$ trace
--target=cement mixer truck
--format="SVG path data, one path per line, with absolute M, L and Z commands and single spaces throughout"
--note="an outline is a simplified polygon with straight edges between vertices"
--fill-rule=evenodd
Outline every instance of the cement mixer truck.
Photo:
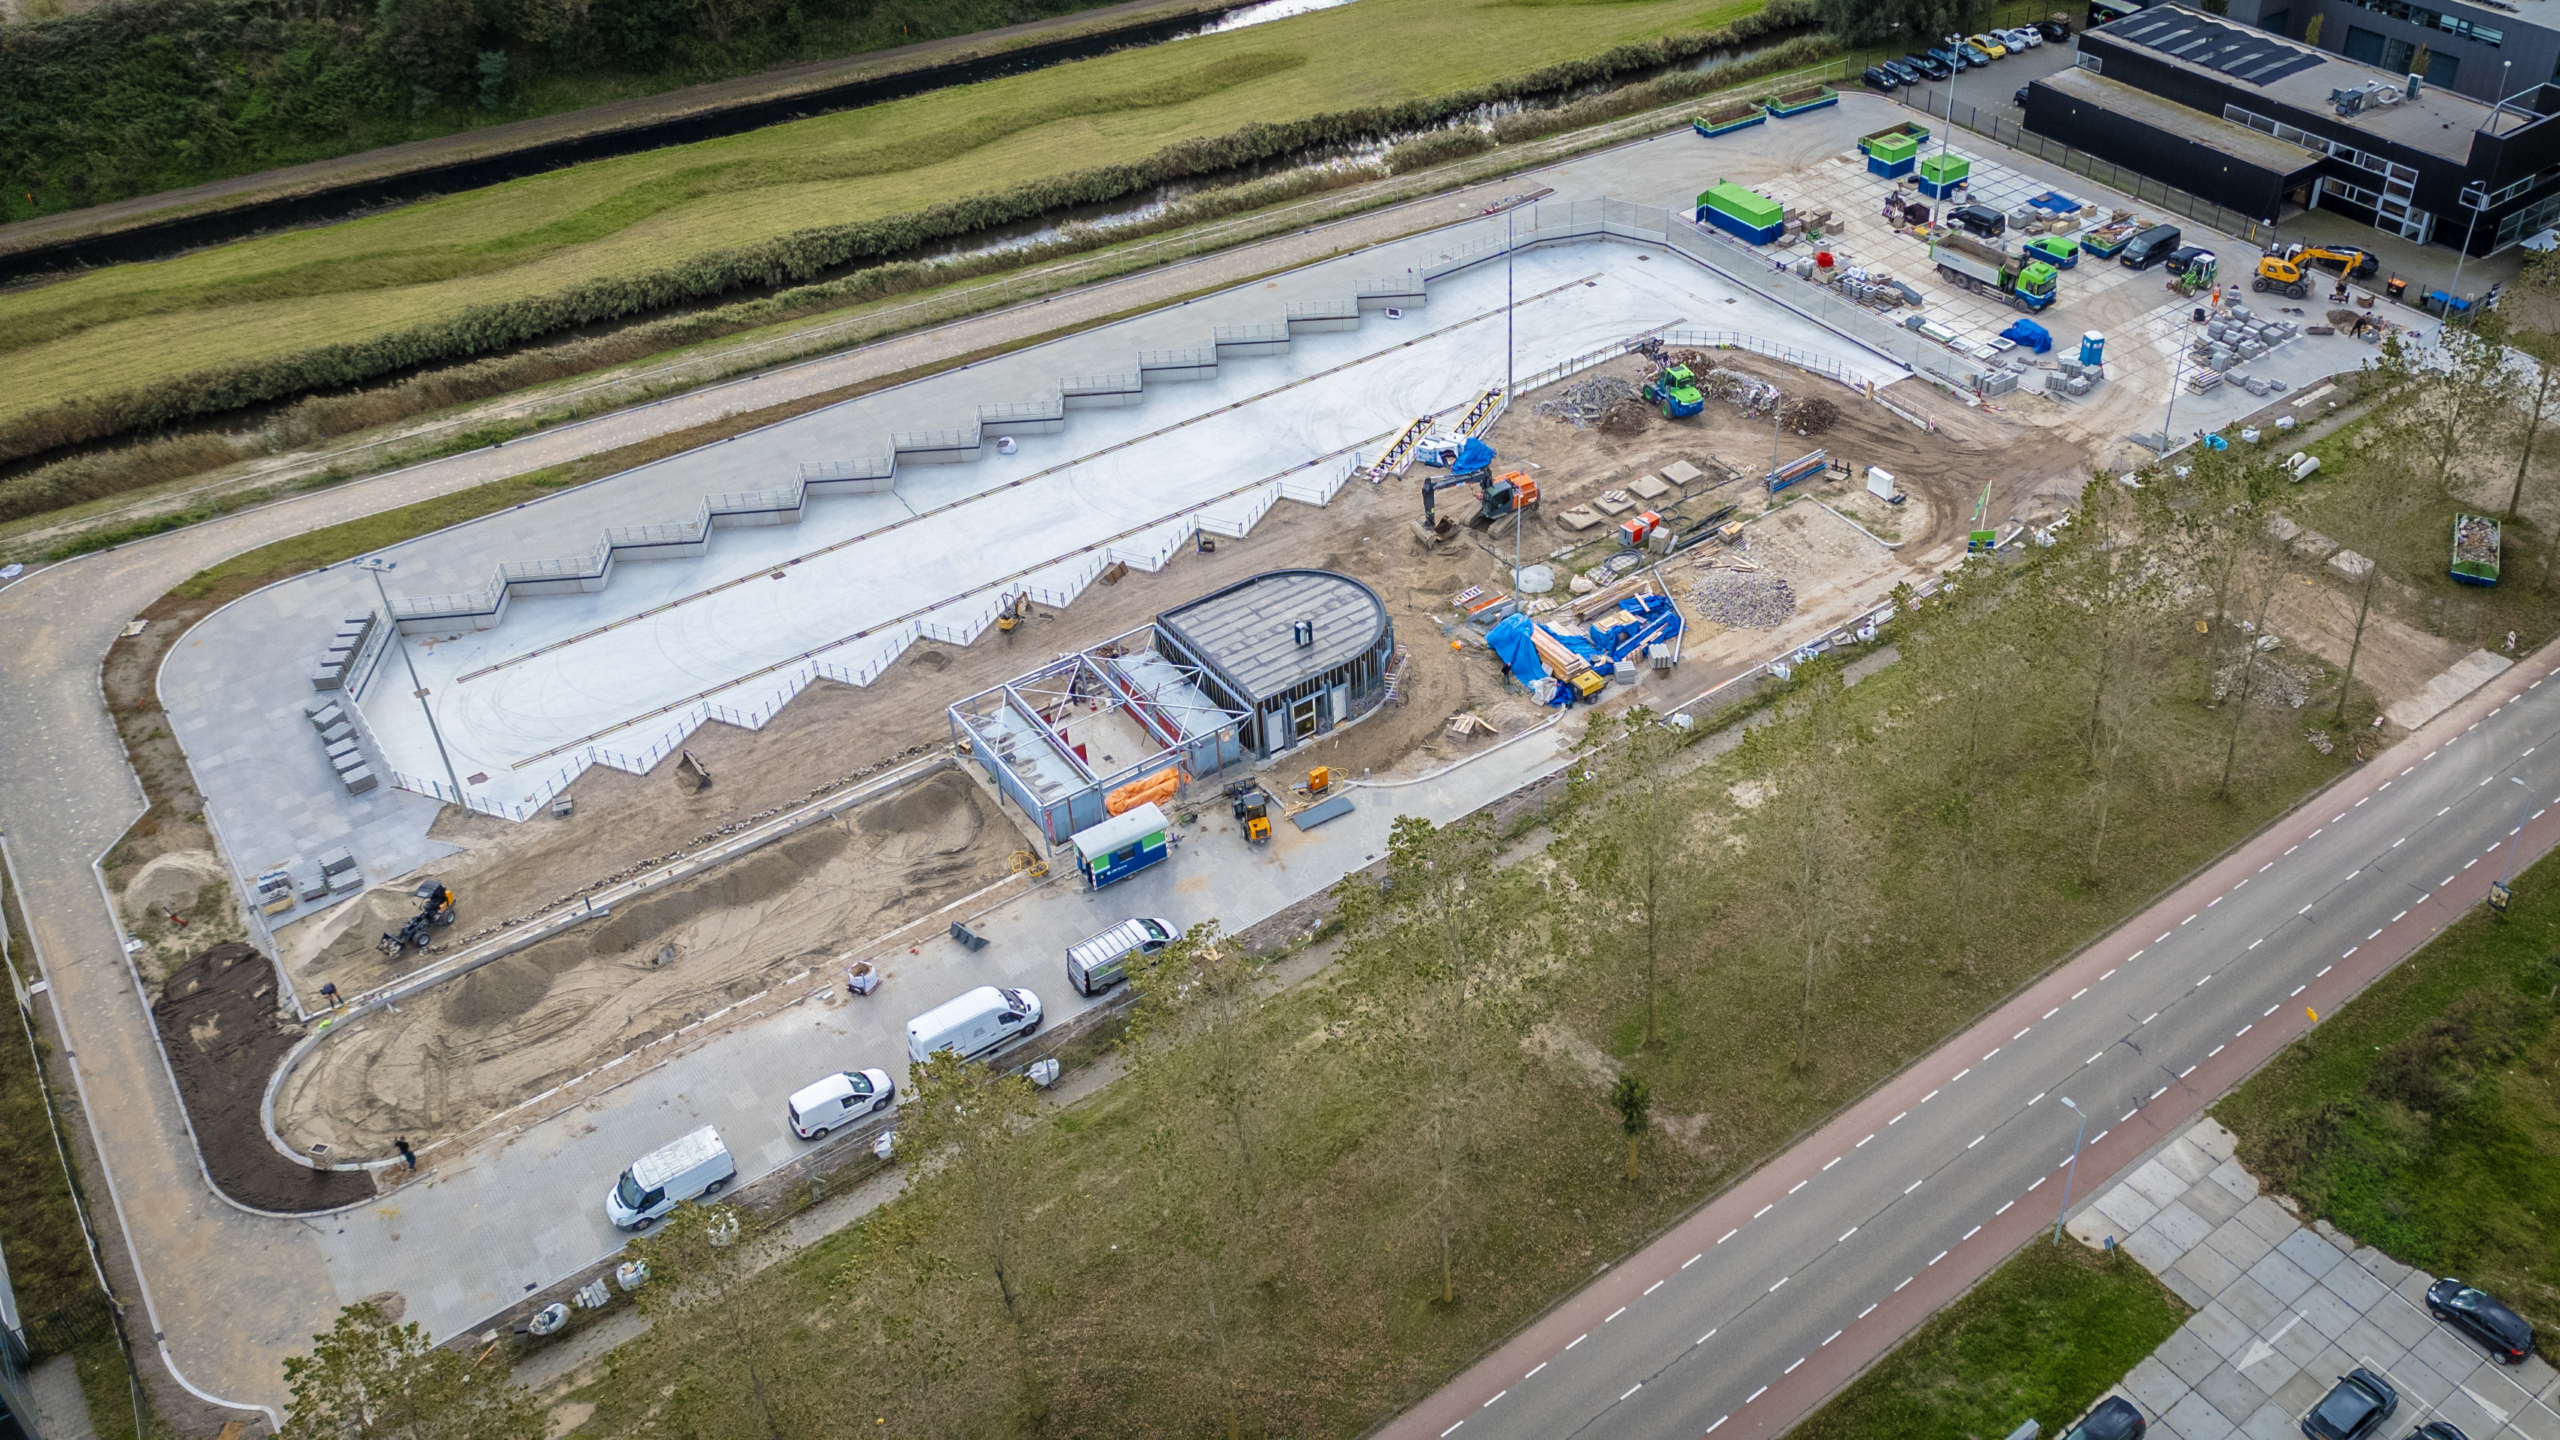
M 1931 244 L 1931 255 L 1941 276 L 1961 288 L 2002 298 L 2020 310 L 2032 313 L 2051 307 L 2058 295 L 2058 270 L 2041 260 L 2014 256 L 1995 245 L 1959 231 L 1946 234 Z

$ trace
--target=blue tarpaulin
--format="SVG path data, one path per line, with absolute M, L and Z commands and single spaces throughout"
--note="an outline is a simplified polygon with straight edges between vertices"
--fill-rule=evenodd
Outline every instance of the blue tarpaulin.
M 1482 440 L 1470 438 L 1460 449 L 1450 467 L 1453 474 L 1465 474 L 1488 469 L 1496 457 L 1494 449 Z
M 1498 622 L 1487 632 L 1487 643 L 1497 657 L 1501 659 L 1515 679 L 1524 685 L 1533 685 L 1548 674 L 1531 638 L 1532 621 L 1527 616 L 1515 613 Z
M 2007 339 L 2041 354 L 2049 352 L 2053 343 L 2049 332 L 2040 325 L 2030 320 L 2022 318 L 2014 322 L 2005 330 L 2001 332 L 2001 338 Z
M 1589 662 L 1595 672 L 1605 677 L 1614 674 L 1618 663 L 1652 644 L 1666 641 L 1682 633 L 1683 623 L 1679 613 L 1666 596 L 1644 595 L 1622 599 L 1619 607 L 1627 622 L 1613 626 L 1594 626 L 1583 636 L 1568 635 L 1549 627 L 1543 627 L 1550 638 Z M 1531 688 L 1551 675 L 1532 639 L 1533 619 L 1515 613 L 1492 626 L 1486 642 L 1519 683 Z M 1571 686 L 1557 685 L 1548 703 L 1567 707 L 1578 697 Z

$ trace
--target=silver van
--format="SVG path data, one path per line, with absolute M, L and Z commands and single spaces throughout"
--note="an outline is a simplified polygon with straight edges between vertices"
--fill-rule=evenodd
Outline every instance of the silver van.
M 736 1173 L 734 1162 L 714 1126 L 704 1126 L 646 1155 L 623 1172 L 605 1196 L 605 1207 L 614 1226 L 641 1230 L 685 1201 L 716 1195 Z
M 1037 1031 L 1043 1015 L 1037 994 L 1023 987 L 979 986 L 908 1021 L 907 1030 L 911 1061 L 921 1064 L 940 1051 L 951 1050 L 967 1061 L 982 1059 Z
M 1155 953 L 1179 937 L 1179 932 L 1168 919 L 1134 917 L 1067 948 L 1066 969 L 1071 984 L 1078 993 L 1090 997 L 1126 979 L 1124 960 L 1133 953 Z

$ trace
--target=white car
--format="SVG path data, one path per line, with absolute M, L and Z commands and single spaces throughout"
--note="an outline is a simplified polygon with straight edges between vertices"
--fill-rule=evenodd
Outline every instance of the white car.
M 787 1103 L 788 1119 L 795 1133 L 807 1140 L 821 1139 L 833 1129 L 886 1108 L 894 1101 L 894 1081 L 880 1068 L 832 1074 L 793 1094 Z
M 2032 27 L 2020 27 L 2000 32 L 2004 40 L 2013 49 L 2036 48 L 2045 43 L 2043 35 Z

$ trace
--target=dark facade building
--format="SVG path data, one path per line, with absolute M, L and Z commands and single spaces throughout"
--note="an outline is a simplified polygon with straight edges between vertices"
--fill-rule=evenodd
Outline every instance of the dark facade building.
M 2279 223 L 2288 211 L 2318 207 L 2343 213 L 2404 238 L 2492 254 L 2560 220 L 2560 89 L 2542 78 L 2493 104 L 2255 29 L 2165 3 L 2104 24 L 2079 36 L 2079 68 L 2031 84 L 2025 127 L 2259 219 Z
M 1221 707 L 1247 715 L 1238 734 L 1246 753 L 1264 759 L 1364 714 L 1383 700 L 1386 669 L 1395 644 L 1391 621 L 1380 598 L 1364 583 L 1336 572 L 1291 568 L 1258 575 L 1161 614 L 1155 621 L 1159 648 L 1178 662 L 1198 667 L 1200 687 Z

